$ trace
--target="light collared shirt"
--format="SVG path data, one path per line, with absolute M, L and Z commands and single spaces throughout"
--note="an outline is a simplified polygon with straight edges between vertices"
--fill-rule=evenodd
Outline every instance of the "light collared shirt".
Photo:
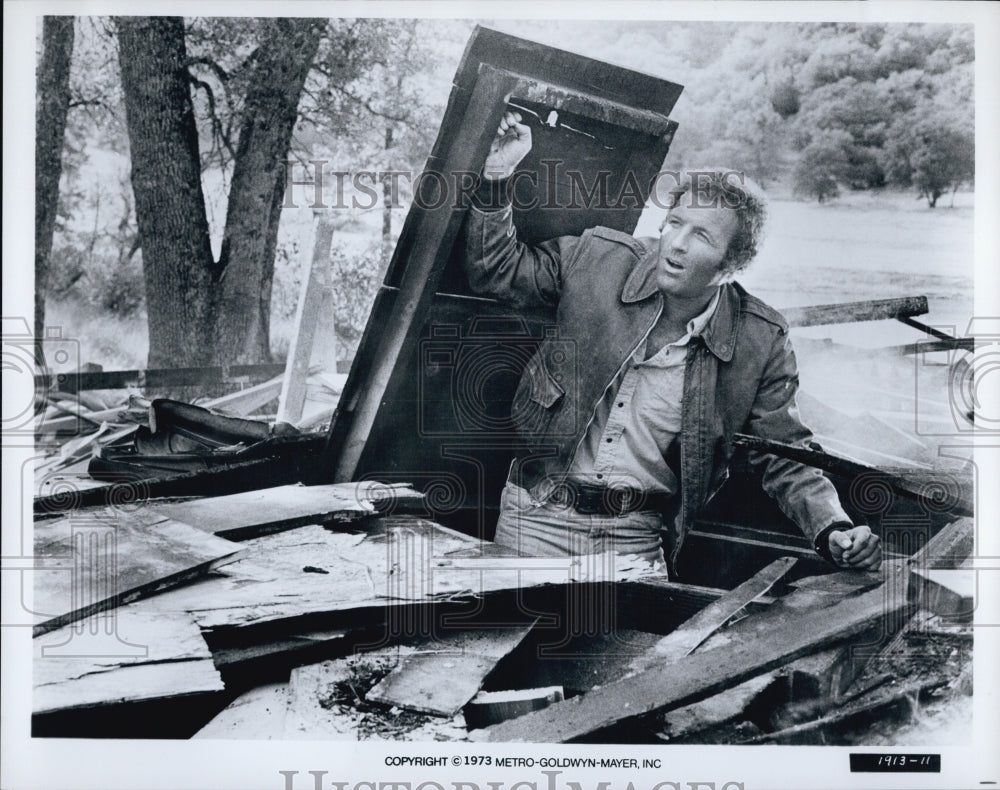
M 665 457 L 668 447 L 681 430 L 681 408 L 687 347 L 691 339 L 701 334 L 718 307 L 721 291 L 720 287 L 704 311 L 687 323 L 685 335 L 660 349 L 650 359 L 645 359 L 649 333 L 642 339 L 634 353 L 606 389 L 568 471 L 568 476 L 578 482 L 607 486 L 626 486 L 654 493 L 674 494 L 678 489 L 678 482 Z

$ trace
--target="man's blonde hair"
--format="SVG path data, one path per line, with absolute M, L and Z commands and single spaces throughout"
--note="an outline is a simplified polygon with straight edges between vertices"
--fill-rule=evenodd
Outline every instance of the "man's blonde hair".
M 721 205 L 737 212 L 737 227 L 728 245 L 723 262 L 724 269 L 728 274 L 744 270 L 758 253 L 767 216 L 767 198 L 761 187 L 739 170 L 712 167 L 703 169 L 691 169 L 686 171 L 679 183 L 670 190 L 670 208 L 677 206 L 684 195 L 690 195 L 691 207 L 712 207 Z

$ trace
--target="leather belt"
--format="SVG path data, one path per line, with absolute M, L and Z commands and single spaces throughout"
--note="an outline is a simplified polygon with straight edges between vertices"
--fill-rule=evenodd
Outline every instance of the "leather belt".
M 570 506 L 580 514 L 589 515 L 621 516 L 638 511 L 666 512 L 671 496 L 661 492 L 647 492 L 633 487 L 598 486 L 567 479 L 553 489 L 549 499 L 552 503 Z

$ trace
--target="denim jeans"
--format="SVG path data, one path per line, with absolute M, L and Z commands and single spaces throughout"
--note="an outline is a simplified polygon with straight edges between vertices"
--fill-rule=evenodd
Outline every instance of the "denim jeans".
M 538 556 L 545 557 L 612 552 L 620 554 L 635 554 L 652 563 L 664 562 L 661 536 L 662 520 L 658 513 L 647 511 L 637 511 L 620 516 L 580 514 L 570 506 L 548 502 L 534 503 L 527 490 L 508 481 L 501 495 L 499 519 L 494 540 L 496 544 L 515 550 L 520 556 Z

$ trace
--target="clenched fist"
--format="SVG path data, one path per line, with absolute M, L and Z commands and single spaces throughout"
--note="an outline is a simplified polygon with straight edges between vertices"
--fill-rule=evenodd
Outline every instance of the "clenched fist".
M 862 525 L 846 530 L 833 530 L 829 536 L 829 549 L 834 562 L 841 567 L 860 570 L 878 570 L 881 564 L 882 556 L 880 541 L 879 537 L 871 532 L 870 528 Z
M 521 123 L 521 114 L 514 112 L 506 111 L 501 121 L 484 165 L 483 174 L 487 180 L 497 180 L 510 177 L 518 165 L 531 149 L 532 143 L 531 132 L 528 126 Z

